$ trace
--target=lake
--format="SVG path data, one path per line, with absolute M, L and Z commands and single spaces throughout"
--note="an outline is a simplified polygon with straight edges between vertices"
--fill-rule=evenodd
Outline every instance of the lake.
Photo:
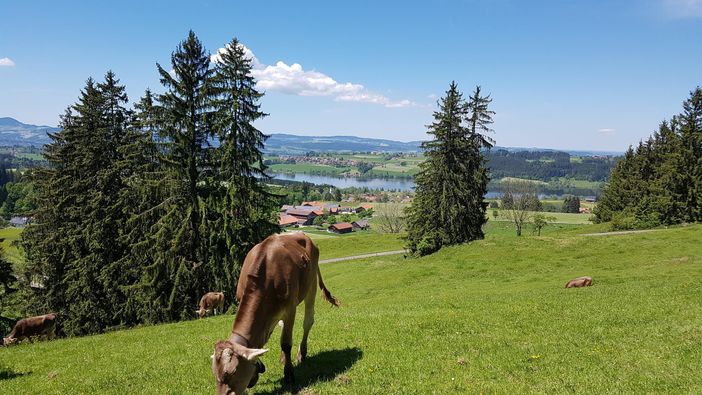
M 287 180 L 292 181 L 307 182 L 320 185 L 325 184 L 340 188 L 356 187 L 390 191 L 413 191 L 415 187 L 415 183 L 410 179 L 376 178 L 365 179 L 352 177 L 338 177 L 306 174 L 302 173 L 297 174 L 277 173 L 271 173 L 274 179 Z M 502 192 L 492 191 L 488 191 L 485 197 L 491 199 L 500 197 Z
M 307 182 L 315 184 L 322 184 L 331 185 L 338 188 L 356 187 L 361 188 L 366 187 L 370 189 L 380 189 L 388 191 L 413 191 L 415 186 L 414 182 L 409 179 L 375 178 L 366 179 L 351 177 L 337 177 L 298 173 L 300 174 L 275 173 L 271 173 L 274 179 L 286 180 L 303 182 Z
M 280 173 L 269 173 L 274 179 L 303 182 L 307 182 L 319 185 L 331 185 L 338 188 L 356 187 L 361 188 L 366 187 L 371 190 L 398 191 L 414 191 L 415 183 L 410 179 L 376 178 L 372 178 L 338 177 L 300 173 L 296 174 Z M 566 194 L 561 192 L 548 194 L 540 193 L 538 195 L 539 199 L 557 198 L 560 199 Z M 488 199 L 499 199 L 502 195 L 502 191 L 490 190 L 484 196 Z

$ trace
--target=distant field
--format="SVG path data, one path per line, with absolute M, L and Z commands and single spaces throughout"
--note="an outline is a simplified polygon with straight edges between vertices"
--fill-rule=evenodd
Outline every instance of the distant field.
M 575 180 L 562 177 L 558 179 L 558 180 L 565 185 L 578 188 L 582 188 L 586 189 L 587 188 L 594 189 L 601 188 L 605 184 L 602 182 L 591 181 L 585 180 Z
M 16 265 L 22 265 L 24 262 L 24 255 L 21 249 L 13 245 L 13 242 L 19 239 L 20 236 L 23 229 L 22 228 L 8 227 L 0 229 L 0 238 L 4 239 L 1 244 L 5 257 L 11 262 Z
M 590 220 L 591 214 L 560 213 L 554 212 L 539 212 L 548 217 L 555 217 L 555 223 L 570 224 L 589 224 L 592 222 Z M 503 209 L 488 209 L 487 213 L 490 220 L 503 221 L 509 221 Z M 493 216 L 493 210 L 497 210 L 498 214 L 497 220 Z M 533 216 L 536 212 L 530 212 Z
M 311 174 L 319 173 L 335 175 L 343 175 L 341 174 L 348 171 L 352 168 L 344 167 L 346 168 L 338 168 L 333 166 L 302 163 L 295 164 L 274 164 L 269 167 L 270 172 L 277 173 L 313 173 Z
M 593 238 L 578 236 L 598 227 L 583 225 L 559 225 L 543 237 L 516 237 L 505 224 L 491 223 L 486 240 L 448 248 L 422 259 L 404 259 L 402 255 L 370 258 L 321 265 L 325 283 L 343 305 L 338 309 L 327 306 L 318 298 L 315 323 L 310 336 L 310 358 L 295 370 L 300 394 L 391 394 L 536 393 L 702 393 L 702 281 L 702 224 L 654 232 Z M 214 341 L 228 336 L 234 316 L 225 316 L 120 331 L 109 334 L 0 348 L 0 394 L 98 393 L 103 394 L 146 393 L 210 394 L 214 390 L 209 358 Z M 276 329 L 268 346 L 272 350 L 262 357 L 267 369 L 251 394 L 281 393 L 282 368 L 278 362 L 280 330 Z M 581 274 L 594 277 L 594 286 L 582 289 L 563 289 L 566 281 Z M 301 335 L 302 309 L 298 311 L 293 347 L 297 347 Z M 323 255 L 329 253 L 330 246 L 320 246 Z
M 510 177 L 505 177 L 503 178 L 495 181 L 502 184 L 512 182 L 526 182 L 538 185 L 548 185 L 548 183 L 543 181 L 526 179 L 522 178 Z
M 338 159 L 359 161 L 372 163 L 375 167 L 363 176 L 376 177 L 410 177 L 418 172 L 418 165 L 424 159 L 420 157 L 393 158 L 386 161 L 386 155 L 360 154 L 333 154 L 332 156 Z M 295 173 L 322 174 L 336 176 L 358 176 L 359 174 L 356 167 L 337 167 L 326 165 L 320 165 L 313 163 L 297 163 L 295 164 L 278 164 L 270 165 L 270 171 L 276 173 Z M 272 159 L 270 156 L 265 159 Z
M 372 230 L 358 231 L 342 235 L 321 231 L 304 228 L 299 228 L 313 239 L 320 250 L 320 259 L 325 259 L 379 252 L 398 250 L 403 249 L 404 245 L 402 238 L 405 234 L 381 234 Z

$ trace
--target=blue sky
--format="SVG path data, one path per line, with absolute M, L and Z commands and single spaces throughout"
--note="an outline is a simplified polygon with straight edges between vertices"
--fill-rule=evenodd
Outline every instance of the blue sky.
M 499 145 L 620 151 L 651 134 L 661 120 L 679 112 L 683 101 L 694 87 L 702 84 L 702 0 L 520 1 L 516 0 L 312 2 L 167 1 L 71 2 L 71 6 L 52 1 L 0 1 L 0 116 L 10 116 L 27 123 L 55 125 L 64 108 L 75 101 L 88 76 L 100 79 L 108 69 L 113 70 L 127 87 L 131 100 L 137 99 L 147 87 L 160 92 L 155 62 L 167 65 L 174 47 L 193 29 L 212 54 L 236 35 L 256 58 L 256 75 L 266 93 L 262 102 L 264 111 L 272 114 L 257 125 L 266 133 L 284 132 L 309 135 L 352 135 L 409 141 L 427 138 L 425 125 L 431 121 L 437 98 L 454 79 L 467 96 L 476 84 L 493 97 L 495 139 Z

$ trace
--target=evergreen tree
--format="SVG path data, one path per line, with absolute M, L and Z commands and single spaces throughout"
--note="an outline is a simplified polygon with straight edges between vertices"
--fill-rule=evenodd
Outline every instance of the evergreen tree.
M 213 253 L 208 264 L 216 289 L 235 289 L 238 276 L 239 266 L 250 249 L 269 235 L 279 231 L 276 218 L 278 204 L 275 196 L 267 191 L 262 181 L 270 178 L 265 172 L 262 151 L 267 137 L 252 124 L 267 115 L 260 110 L 259 100 L 264 95 L 256 90 L 255 81 L 251 73 L 251 60 L 247 57 L 242 46 L 235 37 L 219 54 L 214 73 L 209 85 L 210 103 L 213 110 L 211 121 L 214 133 L 220 143 L 215 153 L 217 164 L 214 180 L 214 187 L 207 206 L 211 211 L 207 222 L 213 236 L 211 249 Z
M 209 54 L 191 30 L 189 35 L 177 48 L 171 57 L 172 75 L 157 63 L 162 85 L 167 89 L 164 94 L 158 96 L 159 136 L 164 142 L 159 161 L 163 167 L 167 189 L 164 193 L 164 200 L 159 205 L 165 212 L 151 231 L 151 246 L 155 254 L 148 268 L 147 281 L 151 286 L 152 298 L 165 305 L 167 319 L 179 319 L 189 317 L 201 294 L 208 290 L 206 270 L 201 270 L 202 264 L 208 261 L 208 250 L 203 227 L 206 213 L 205 200 L 212 190 L 213 150 L 208 140 L 211 136 L 207 121 L 210 112 L 206 84 L 211 74 Z
M 687 187 L 682 197 L 686 207 L 685 220 L 689 222 L 698 222 L 702 221 L 702 88 L 698 87 L 690 93 L 690 97 L 683 103 L 683 113 L 679 114 L 682 158 L 686 166 L 686 172 L 682 173 L 684 175 L 683 182 Z
M 36 305 L 37 310 L 49 310 L 63 314 L 62 324 L 64 332 L 75 335 L 98 332 L 120 323 L 120 317 L 114 314 L 113 306 L 120 304 L 123 299 L 117 274 L 121 271 L 117 264 L 125 251 L 119 240 L 119 234 L 124 222 L 118 199 L 122 184 L 117 164 L 129 113 L 123 106 L 127 100 L 124 90 L 112 72 L 108 72 L 103 83 L 97 84 L 89 78 L 78 102 L 62 118 L 62 130 L 51 137 L 53 142 L 45 148 L 45 156 L 52 166 L 36 171 L 34 176 L 37 196 L 37 207 L 33 223 L 25 231 L 23 237 L 27 253 L 29 277 L 44 285 L 45 293 Z
M 569 195 L 564 198 L 563 209 L 562 207 L 562 212 L 569 213 L 579 213 L 580 205 L 580 201 L 579 197 L 571 195 Z
M 683 222 L 702 222 L 702 91 L 698 87 L 683 104 L 683 113 L 675 117 L 669 122 L 663 122 L 656 133 L 645 141 L 640 142 L 636 149 L 630 148 L 615 167 L 594 211 L 597 221 L 602 222 L 613 221 L 613 227 L 622 228 L 638 228 L 655 226 L 661 224 L 673 224 Z
M 491 147 L 489 139 L 482 134 L 490 130 L 486 127 L 491 121 L 492 112 L 487 109 L 489 98 L 481 97 L 479 87 L 468 104 L 464 101 L 454 81 L 439 104 L 439 110 L 434 113 L 434 122 L 428 126 L 428 133 L 434 136 L 432 140 L 421 143 L 427 159 L 420 165 L 420 171 L 415 178 L 416 186 L 416 194 L 413 204 L 407 211 L 408 247 L 413 254 L 425 255 L 436 251 L 444 246 L 483 238 L 482 226 L 486 221 L 485 211 L 487 206 L 483 199 L 486 192 L 488 179 L 485 160 L 479 150 Z

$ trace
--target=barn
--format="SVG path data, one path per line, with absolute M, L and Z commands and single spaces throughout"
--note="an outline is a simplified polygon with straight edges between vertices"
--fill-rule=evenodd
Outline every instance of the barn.
M 341 234 L 345 233 L 349 233 L 353 231 L 353 226 L 351 223 L 343 222 L 341 223 L 337 223 L 329 226 L 328 231 Z

